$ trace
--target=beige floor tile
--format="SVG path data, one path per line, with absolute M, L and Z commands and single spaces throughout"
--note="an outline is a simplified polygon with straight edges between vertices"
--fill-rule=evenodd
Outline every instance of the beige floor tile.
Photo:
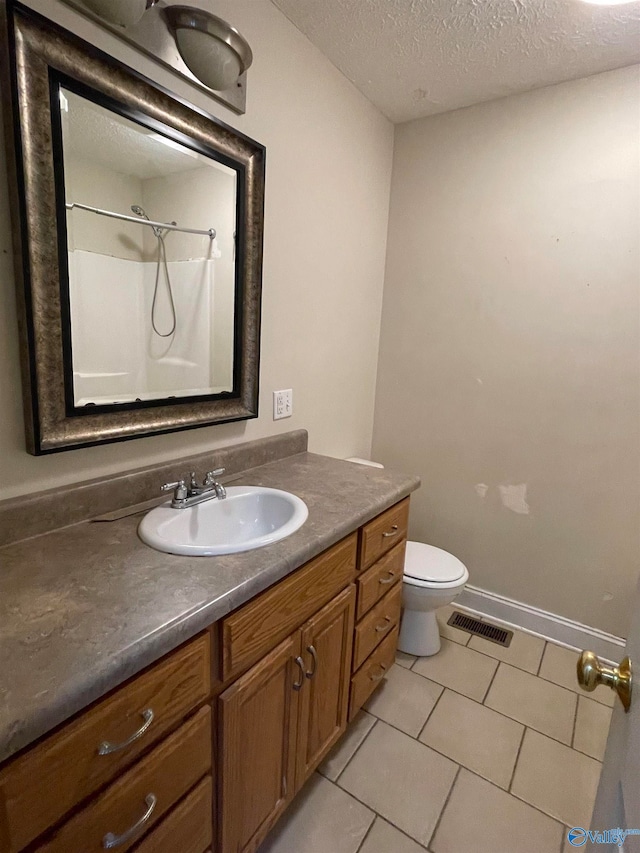
M 441 649 L 439 653 L 430 657 L 419 658 L 415 664 L 412 671 L 476 700 L 482 702 L 498 664 L 495 660 L 449 640 L 443 639 Z
M 539 673 L 540 677 L 560 685 L 577 693 L 582 693 L 577 681 L 576 667 L 579 654 L 572 650 L 548 642 L 543 657 Z M 616 696 L 608 687 L 598 686 L 595 691 L 589 694 L 590 698 L 601 703 L 612 707 Z
M 420 736 L 420 741 L 451 758 L 455 761 L 505 789 L 509 786 L 524 730 L 524 726 L 472 700 L 446 689 Z
M 564 829 L 559 823 L 486 781 L 462 769 L 457 779 L 430 848 L 436 853 L 558 853 Z
M 346 766 L 353 755 L 364 740 L 376 721 L 376 718 L 368 714 L 364 711 L 360 711 L 354 720 L 349 725 L 346 732 L 330 752 L 318 769 L 319 773 L 334 782 Z
M 448 625 L 447 622 L 455 609 L 455 605 L 447 605 L 438 609 L 436 616 L 438 622 L 439 630 L 441 637 L 454 641 L 462 645 L 467 645 L 471 636 L 469 633 Z
M 418 844 L 378 816 L 358 853 L 425 853 L 425 848 Z
M 443 690 L 442 686 L 402 667 L 394 666 L 390 670 L 385 680 L 364 707 L 368 712 L 413 736 L 417 737 L 434 707 Z
M 485 702 L 487 706 L 530 727 L 570 745 L 572 738 L 577 698 L 575 694 L 556 685 L 508 665 L 501 663 Z
M 583 696 L 579 696 L 573 747 L 578 750 L 592 757 L 602 761 L 606 745 L 611 717 L 612 709 Z
M 541 660 L 545 645 L 544 639 L 519 631 L 514 631 L 512 639 L 509 647 L 504 647 L 480 637 L 472 636 L 469 647 L 531 673 L 536 674 Z
M 587 826 L 590 820 L 600 774 L 600 763 L 547 737 L 529 729 L 525 734 L 512 785 L 512 793 L 569 826 Z
M 315 773 L 260 847 L 259 853 L 327 853 L 356 853 L 375 816 L 371 811 L 328 780 Z
M 417 659 L 417 657 L 400 651 L 398 650 L 396 653 L 396 663 L 400 666 L 410 669 Z
M 405 734 L 380 721 L 372 730 L 363 744 L 340 777 L 338 784 L 415 840 L 424 845 L 428 842 L 455 778 L 457 765 Z
M 405 652 L 398 650 L 396 653 L 396 662 L 398 666 L 402 666 L 406 669 L 410 669 L 418 659 L 415 655 L 409 655 Z

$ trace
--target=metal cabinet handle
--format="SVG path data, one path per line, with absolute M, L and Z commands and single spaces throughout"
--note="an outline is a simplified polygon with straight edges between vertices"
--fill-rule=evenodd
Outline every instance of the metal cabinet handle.
M 130 828 L 120 835 L 116 835 L 111 832 L 107 833 L 102 840 L 103 849 L 107 850 L 115 848 L 124 844 L 141 831 L 149 820 L 157 804 L 157 798 L 152 792 L 145 797 L 145 802 L 147 809 L 141 818 Z
M 294 682 L 293 687 L 294 690 L 299 691 L 302 687 L 304 682 L 305 670 L 305 665 L 302 657 L 298 656 L 295 658 L 295 662 L 300 670 L 301 676 L 299 682 Z
M 307 647 L 307 651 L 311 654 L 313 666 L 312 670 L 304 672 L 307 679 L 311 679 L 316 673 L 318 662 L 317 653 L 315 648 L 312 644 Z
M 151 725 L 154 719 L 154 713 L 152 709 L 148 708 L 141 713 L 144 721 L 142 726 L 124 742 L 116 744 L 106 741 L 101 743 L 98 749 L 98 755 L 107 755 L 121 750 L 126 748 L 145 734 Z
M 398 535 L 399 531 L 398 526 L 397 524 L 393 524 L 390 532 L 383 532 L 382 534 L 383 538 L 385 538 L 392 537 Z
M 380 578 L 379 581 L 380 584 L 388 584 L 392 582 L 394 580 L 395 576 L 395 572 L 393 571 L 389 571 L 388 573 L 388 577 L 386 578 Z
M 385 675 L 386 669 L 385 665 L 383 664 L 379 664 L 380 667 L 382 671 L 379 675 L 376 676 L 370 675 L 370 680 L 376 682 L 377 682 L 383 679 Z
M 391 622 L 391 617 L 387 616 L 384 619 L 383 623 L 375 627 L 375 631 L 379 633 L 386 631 L 389 627 L 389 623 Z

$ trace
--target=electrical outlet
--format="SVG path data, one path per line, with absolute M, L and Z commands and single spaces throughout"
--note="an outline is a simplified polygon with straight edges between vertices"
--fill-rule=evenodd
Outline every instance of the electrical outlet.
M 292 413 L 292 389 L 273 391 L 273 420 L 291 417 Z

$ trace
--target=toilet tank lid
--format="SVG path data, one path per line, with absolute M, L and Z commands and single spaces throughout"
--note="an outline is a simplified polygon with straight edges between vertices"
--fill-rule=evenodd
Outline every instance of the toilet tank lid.
M 431 582 L 451 582 L 461 579 L 467 571 L 463 563 L 453 555 L 439 548 L 421 542 L 407 541 L 404 568 L 404 574 L 408 577 Z

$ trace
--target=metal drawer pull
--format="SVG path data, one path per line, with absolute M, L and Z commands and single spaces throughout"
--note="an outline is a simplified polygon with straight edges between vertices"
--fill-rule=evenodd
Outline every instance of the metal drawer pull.
M 98 755 L 107 755 L 121 750 L 126 748 L 145 734 L 151 725 L 154 719 L 154 713 L 152 709 L 148 708 L 141 713 L 144 721 L 142 726 L 124 742 L 118 744 L 114 744 L 108 741 L 102 742 L 98 749 Z
M 376 682 L 377 682 L 383 679 L 385 675 L 386 669 L 385 665 L 383 664 L 379 664 L 379 665 L 382 670 L 382 672 L 377 676 L 370 675 L 370 680 Z
M 294 690 L 298 691 L 302 688 L 304 681 L 305 671 L 305 667 L 303 659 L 299 656 L 295 658 L 295 662 L 299 668 L 301 673 L 301 677 L 300 682 L 294 682 L 293 687 Z
M 138 821 L 121 835 L 116 835 L 111 832 L 107 833 L 103 838 L 102 843 L 103 849 L 112 849 L 124 844 L 141 831 L 149 820 L 157 804 L 157 798 L 152 792 L 145 797 L 145 803 L 148 809 Z
M 391 617 L 387 616 L 386 615 L 382 624 L 375 627 L 375 631 L 379 633 L 384 631 L 387 630 L 391 621 Z
M 391 526 L 391 532 L 383 532 L 382 534 L 383 538 L 394 537 L 392 536 L 398 535 L 399 532 L 397 523 Z
M 394 580 L 395 576 L 395 572 L 393 571 L 389 571 L 388 573 L 388 577 L 386 578 L 380 578 L 379 581 L 380 584 L 388 584 L 392 582 Z
M 307 646 L 307 651 L 311 654 L 313 665 L 313 669 L 305 672 L 306 678 L 310 679 L 316 674 L 317 666 L 318 662 L 316 648 L 312 645 Z

